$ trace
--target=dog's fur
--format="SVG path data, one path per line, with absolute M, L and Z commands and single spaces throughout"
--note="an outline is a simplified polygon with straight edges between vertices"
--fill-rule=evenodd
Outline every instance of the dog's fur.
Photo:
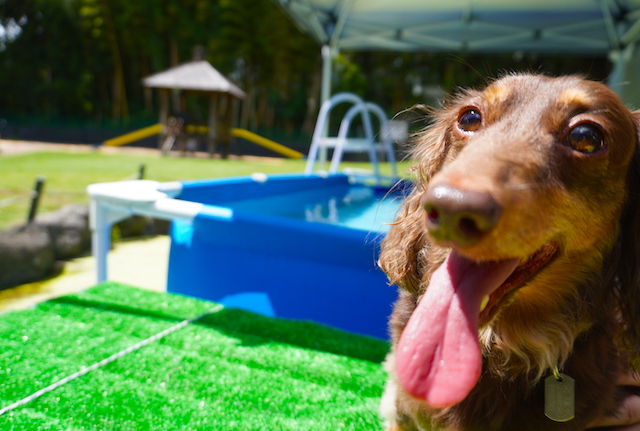
M 496 261 L 509 258 L 526 259 L 551 240 L 559 245 L 556 256 L 523 284 L 478 333 L 483 356 L 482 373 L 476 385 L 462 402 L 439 410 L 407 394 L 397 380 L 393 349 L 387 360 L 390 377 L 382 408 L 387 412 L 390 430 L 583 430 L 598 416 L 614 413 L 625 393 L 616 383 L 616 377 L 629 368 L 640 371 L 640 154 L 638 150 L 640 113 L 629 111 L 611 90 L 601 84 L 574 76 L 557 78 L 517 73 L 497 80 L 481 91 L 466 91 L 446 103 L 435 115 L 433 125 L 417 137 L 413 155 L 417 165 L 416 183 L 383 244 L 380 264 L 392 281 L 401 287 L 390 322 L 394 347 L 428 285 L 433 272 L 453 249 L 473 261 Z M 472 245 L 434 239 L 427 230 L 424 197 L 435 184 L 444 184 L 465 191 L 469 190 L 489 195 L 503 210 L 494 228 Z M 553 422 L 543 413 L 543 381 L 556 367 L 576 380 L 576 418 L 567 422 Z M 567 133 L 577 124 L 594 124 L 603 134 L 605 148 L 591 155 L 578 151 L 567 144 Z M 460 115 L 472 108 L 481 114 L 482 122 L 477 130 L 465 131 L 459 127 Z

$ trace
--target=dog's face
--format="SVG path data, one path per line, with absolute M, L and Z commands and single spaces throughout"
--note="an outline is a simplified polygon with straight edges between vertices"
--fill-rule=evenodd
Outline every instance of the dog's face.
M 465 397 L 480 375 L 482 349 L 491 349 L 500 361 L 525 373 L 534 368 L 539 374 L 562 363 L 570 353 L 574 339 L 591 324 L 584 308 L 576 305 L 586 294 L 584 286 L 602 271 L 603 262 L 617 239 L 621 214 L 627 198 L 629 166 L 637 144 L 636 120 L 613 92 L 601 84 L 574 77 L 556 78 L 528 75 L 516 75 L 499 79 L 482 91 L 465 93 L 438 115 L 434 127 L 424 135 L 415 152 L 425 183 L 419 185 L 414 197 L 416 215 L 406 217 L 423 232 L 414 235 L 425 238 L 421 244 L 433 268 L 420 267 L 421 286 L 413 287 L 422 298 L 400 337 L 396 351 L 398 377 L 406 392 L 438 408 L 453 405 Z M 402 220 L 390 231 L 391 244 L 402 234 Z M 383 268 L 394 253 L 390 250 L 382 259 Z
M 454 249 L 473 261 L 493 261 L 516 258 L 522 260 L 541 258 L 528 272 L 532 275 L 548 260 L 556 260 L 536 276 L 557 280 L 556 272 L 568 264 L 573 270 L 576 284 L 590 274 L 610 248 L 616 237 L 622 207 L 626 197 L 627 168 L 636 144 L 636 129 L 631 115 L 613 92 L 601 84 L 576 78 L 551 78 L 524 75 L 501 79 L 482 92 L 472 93 L 460 99 L 448 110 L 449 146 L 444 164 L 428 184 L 421 201 L 425 210 L 425 226 L 435 244 Z M 552 307 L 557 300 L 555 292 L 540 293 L 550 285 L 542 279 L 539 287 L 530 279 L 529 286 L 512 299 L 516 302 L 544 301 L 544 307 Z
M 626 173 L 636 142 L 635 127 L 630 113 L 605 85 L 575 78 L 550 78 L 526 75 L 503 78 L 481 92 L 472 92 L 456 101 L 447 111 L 445 121 L 449 123 L 447 156 L 442 167 L 430 180 L 422 203 L 427 206 L 426 225 L 433 240 L 439 245 L 455 248 L 472 260 L 495 260 L 517 257 L 523 259 L 533 255 L 544 243 L 557 242 L 564 254 L 583 253 L 610 242 L 618 223 L 620 210 L 626 197 Z M 461 204 L 458 223 L 439 223 L 437 211 L 429 215 L 429 208 L 438 207 L 439 199 L 446 200 L 459 191 L 464 193 L 457 198 L 464 200 L 473 192 L 494 202 L 479 202 L 477 212 L 489 211 L 490 215 L 474 214 L 474 203 Z M 469 218 L 463 218 L 468 210 Z

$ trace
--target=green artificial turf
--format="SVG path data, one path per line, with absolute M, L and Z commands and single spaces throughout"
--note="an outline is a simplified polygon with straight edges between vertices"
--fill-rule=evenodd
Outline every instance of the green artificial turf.
M 221 309 L 163 338 L 91 372 L 1 416 L 0 430 L 373 430 L 382 429 L 377 410 L 385 378 L 381 363 L 388 349 L 387 342 L 348 333 L 314 323 L 270 318 L 239 310 Z M 104 283 L 87 291 L 43 303 L 32 309 L 0 315 L 0 408 L 5 407 L 61 379 L 168 328 L 211 309 L 212 303 L 181 296 L 151 292 L 116 283 Z

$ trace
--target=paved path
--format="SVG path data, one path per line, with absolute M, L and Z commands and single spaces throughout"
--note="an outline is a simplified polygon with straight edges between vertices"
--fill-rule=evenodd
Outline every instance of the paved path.
M 33 141 L 27 141 L 0 139 L 0 155 L 10 155 L 37 152 L 54 152 L 89 153 L 97 150 L 95 146 L 83 144 L 73 144 L 53 143 Z M 118 153 L 156 155 L 160 154 L 157 149 L 137 147 L 112 147 L 102 146 L 98 148 L 100 152 L 109 153 Z

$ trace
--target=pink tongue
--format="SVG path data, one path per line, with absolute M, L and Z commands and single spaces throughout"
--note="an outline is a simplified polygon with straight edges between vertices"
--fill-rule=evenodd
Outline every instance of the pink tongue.
M 482 363 L 478 335 L 478 318 L 482 299 L 500 286 L 511 274 L 519 263 L 518 259 L 480 263 L 473 262 L 452 251 L 445 261 L 433 274 L 426 292 L 418 304 L 400 338 L 396 353 L 396 364 L 399 380 L 405 391 L 414 397 L 425 400 L 431 407 L 440 408 L 453 405 L 463 400 L 475 385 L 481 373 Z

